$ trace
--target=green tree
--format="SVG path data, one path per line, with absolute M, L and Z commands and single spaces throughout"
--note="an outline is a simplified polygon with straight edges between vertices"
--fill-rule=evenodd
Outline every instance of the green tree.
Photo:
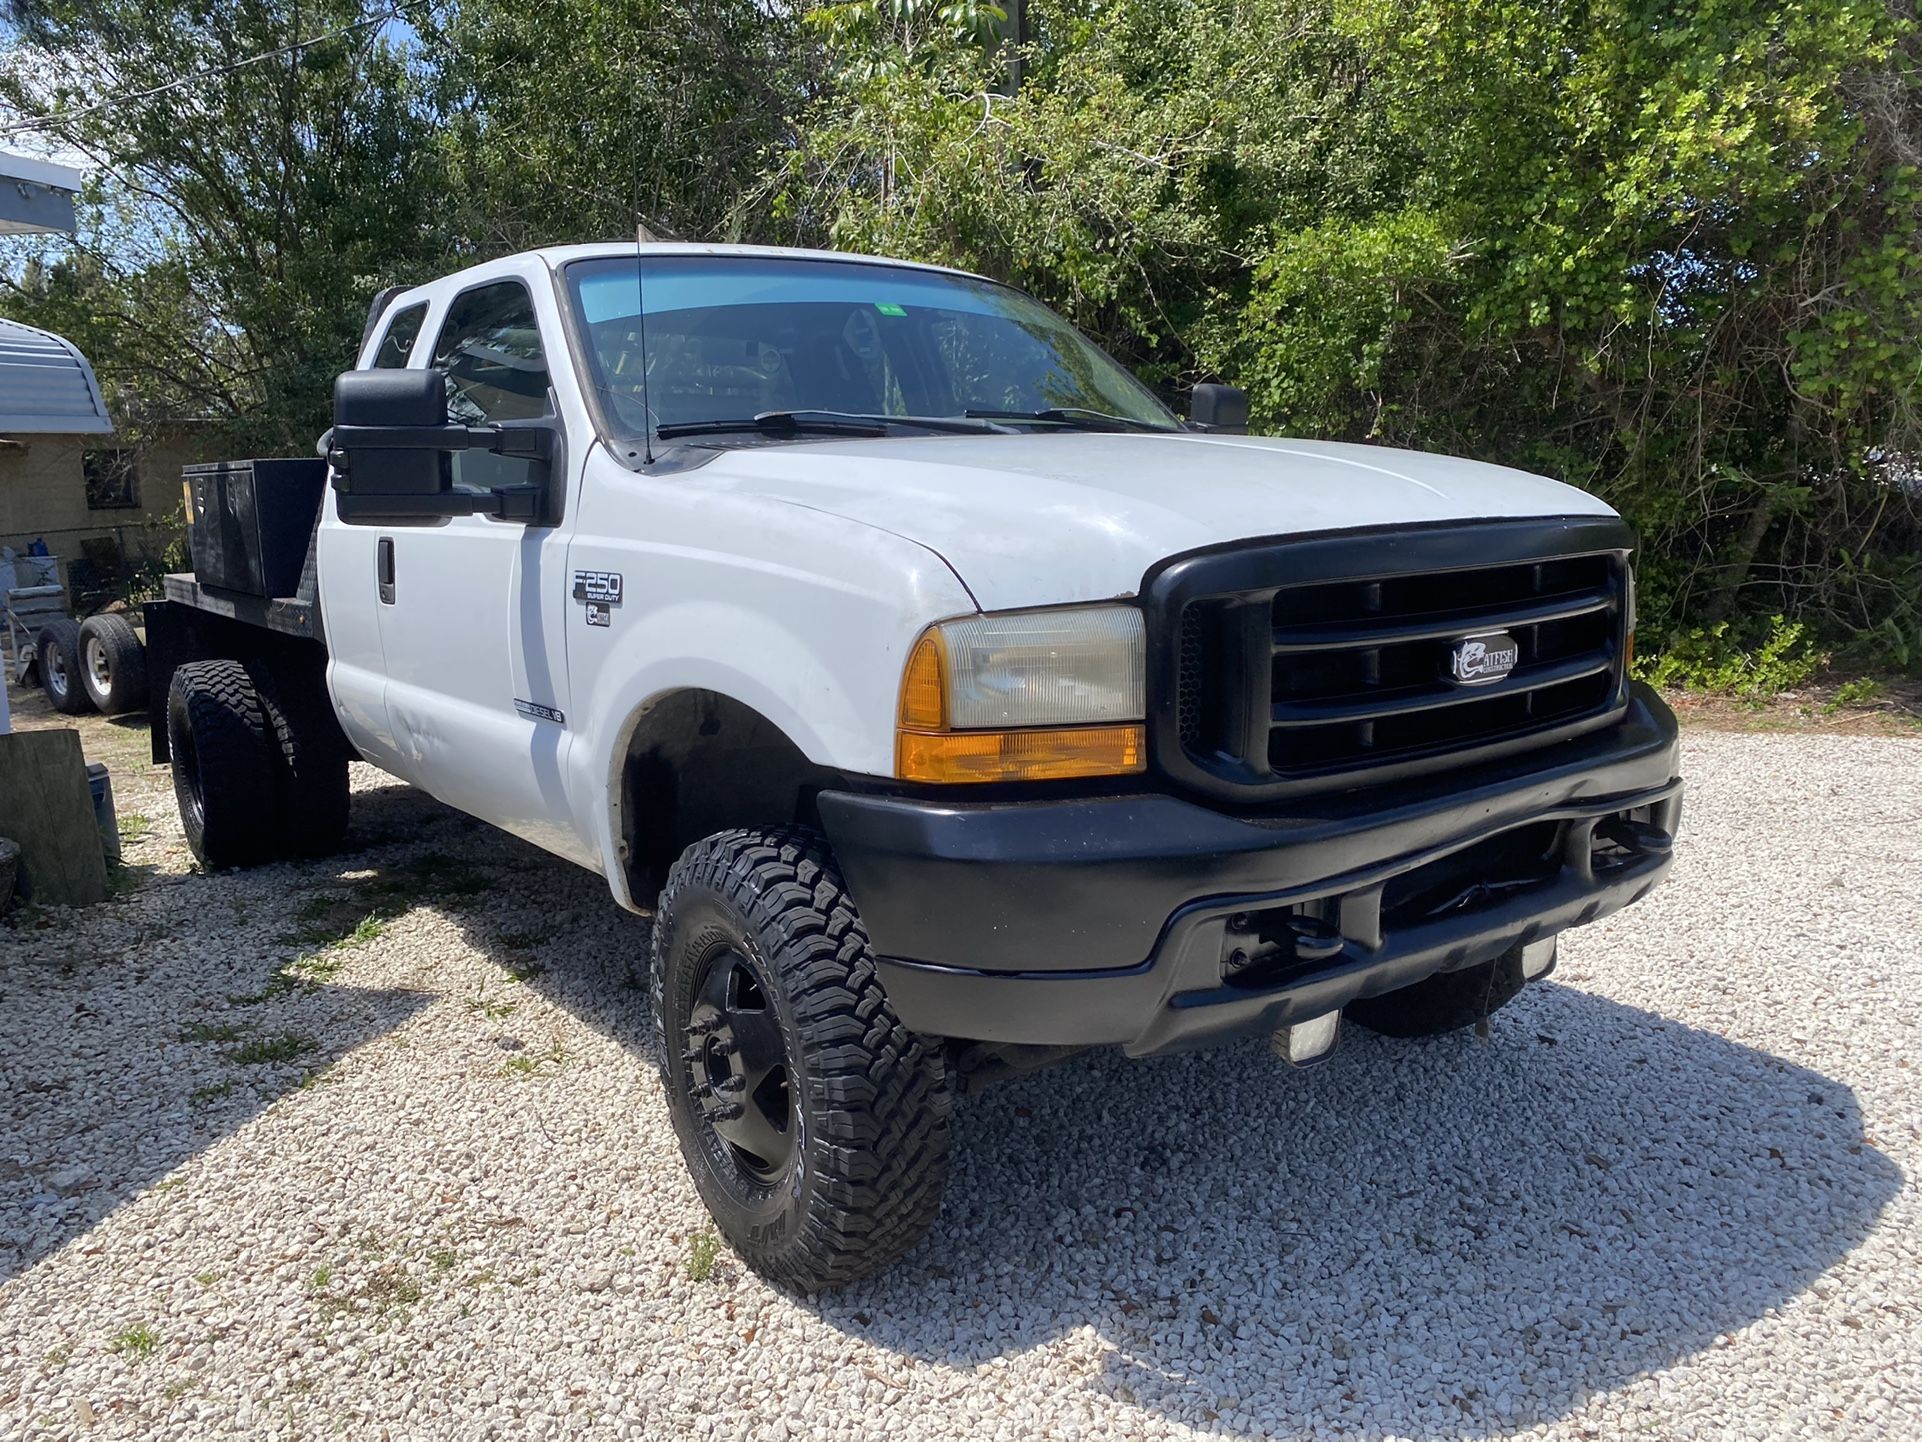
M 735 0 L 450 0 L 422 28 L 443 125 L 439 139 L 450 179 L 449 216 L 465 250 L 486 256 L 539 245 L 634 236 L 637 222 L 664 236 L 724 240 L 759 239 L 767 226 L 763 173 L 774 150 L 790 144 L 799 73 L 811 49 L 785 9 Z
M 0 262 L 0 310 L 60 330 L 84 346 L 129 412 L 207 417 L 234 450 L 305 453 L 326 424 L 331 381 L 355 350 L 368 303 L 382 285 L 430 275 L 444 249 L 437 130 L 390 8 L 345 0 L 248 0 L 232 5 L 124 0 L 11 0 L 5 10 L 15 38 L 0 63 L 0 103 L 17 118 L 40 121 L 33 133 L 85 158 L 94 170 L 78 240 L 15 241 Z

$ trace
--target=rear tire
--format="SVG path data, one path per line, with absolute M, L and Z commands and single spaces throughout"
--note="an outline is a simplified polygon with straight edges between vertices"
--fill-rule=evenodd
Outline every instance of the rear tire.
M 917 1245 L 938 1216 L 948 1161 L 951 1100 L 941 1044 L 907 1030 L 894 1015 L 875 972 L 869 941 L 823 838 L 799 827 L 725 831 L 689 847 L 671 869 L 656 912 L 649 986 L 670 1114 L 696 1187 L 721 1230 L 747 1265 L 777 1283 L 808 1291 L 844 1285 L 890 1265 Z
M 111 717 L 144 708 L 148 697 L 144 647 L 132 625 L 117 613 L 93 616 L 79 626 L 81 680 L 92 703 L 100 712 Z
M 36 640 L 37 663 L 43 687 L 54 709 L 66 715 L 83 715 L 92 709 L 92 703 L 82 682 L 80 627 L 72 619 L 60 618 L 43 627 Z
M 349 823 L 350 793 L 345 742 L 333 718 L 323 685 L 315 674 L 258 660 L 246 668 L 258 696 L 272 746 L 280 798 L 280 849 L 297 857 L 319 857 L 339 850 L 345 839 Z
M 1350 1003 L 1344 1010 L 1345 1018 L 1377 1033 L 1402 1039 L 1435 1036 L 1473 1026 L 1513 999 L 1523 989 L 1522 950 L 1518 946 L 1495 960 L 1458 971 L 1437 974 L 1413 985 L 1376 997 Z
M 235 660 L 210 660 L 181 665 L 174 673 L 168 697 L 167 722 L 175 789 L 186 838 L 196 858 L 209 870 L 254 866 L 279 859 L 280 806 L 272 742 L 257 692 L 243 665 Z

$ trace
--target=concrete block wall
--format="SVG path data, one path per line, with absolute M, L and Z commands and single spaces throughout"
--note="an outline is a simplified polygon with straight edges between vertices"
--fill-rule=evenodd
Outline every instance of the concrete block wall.
M 89 538 L 115 536 L 129 558 L 154 545 L 153 524 L 168 519 L 181 505 L 180 473 L 182 466 L 202 457 L 203 448 L 191 435 L 167 435 L 141 445 L 137 462 L 139 507 L 92 510 L 87 504 L 82 455 L 88 450 L 114 448 L 114 436 L 13 435 L 0 438 L 0 545 L 24 551 L 28 542 L 40 537 L 61 561 L 64 581 L 66 564 L 83 555 L 81 543 Z

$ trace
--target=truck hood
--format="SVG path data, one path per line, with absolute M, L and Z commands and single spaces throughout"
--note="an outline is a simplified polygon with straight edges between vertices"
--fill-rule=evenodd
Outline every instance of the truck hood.
M 729 449 L 689 480 L 832 513 L 917 541 L 945 559 L 985 611 L 1133 595 L 1150 565 L 1173 555 L 1240 539 L 1452 520 L 1614 514 L 1604 503 L 1573 487 L 1514 469 L 1438 455 L 1362 445 L 1227 435 L 1053 432 L 1034 434 L 909 437 Z

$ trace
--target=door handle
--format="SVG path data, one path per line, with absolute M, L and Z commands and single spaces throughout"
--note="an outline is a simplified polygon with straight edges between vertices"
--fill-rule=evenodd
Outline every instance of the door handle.
M 392 605 L 395 601 L 395 552 L 393 538 L 382 536 L 377 541 L 377 576 L 379 599 L 382 604 Z

